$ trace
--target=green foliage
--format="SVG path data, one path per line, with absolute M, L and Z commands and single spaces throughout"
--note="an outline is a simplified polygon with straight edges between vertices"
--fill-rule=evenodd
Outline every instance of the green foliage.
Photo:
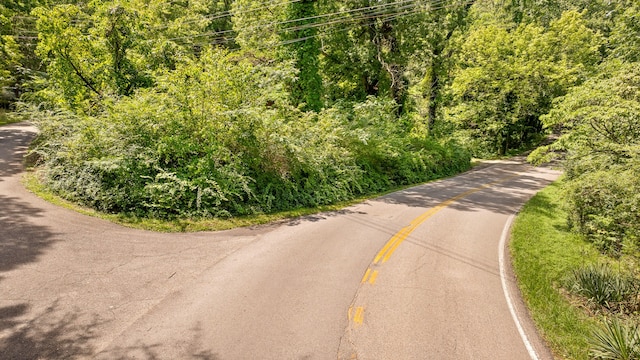
M 318 32 L 316 27 L 310 27 L 314 20 L 318 15 L 316 6 L 317 0 L 303 0 L 303 1 L 290 4 L 289 19 L 292 23 L 288 23 L 289 26 L 293 25 L 300 30 L 289 31 L 285 39 L 291 41 L 296 41 L 289 46 L 295 66 L 298 70 L 298 78 L 293 82 L 291 92 L 292 97 L 295 104 L 305 104 L 305 109 L 316 111 L 320 110 L 322 106 L 322 79 L 319 73 L 319 64 L 320 44 L 317 36 Z M 296 19 L 311 19 L 301 21 Z M 297 39 L 303 39 L 301 42 Z
M 632 254 L 638 250 L 640 235 L 640 212 L 638 208 L 640 201 L 640 187 L 637 180 L 639 175 L 637 169 L 626 169 L 616 165 L 605 170 L 589 171 L 568 181 L 566 189 L 569 209 L 569 222 L 577 231 L 586 235 L 603 251 L 618 256 L 623 253 Z
M 19 50 L 19 47 L 13 36 L 5 35 L 0 35 L 0 103 L 13 98 L 14 97 L 12 89 L 16 82 L 17 69 L 20 65 L 22 55 Z
M 605 321 L 604 327 L 594 332 L 590 338 L 591 344 L 590 353 L 593 359 L 620 360 L 632 360 L 640 358 L 640 326 L 636 324 L 627 325 L 616 319 Z
M 24 91 L 27 83 L 34 76 L 33 72 L 41 69 L 40 61 L 33 52 L 36 32 L 32 20 L 27 16 L 32 8 L 39 5 L 42 1 L 34 0 L 26 2 L 22 1 L 7 0 L 0 3 L 0 104 L 4 107 L 12 106 Z
M 575 269 L 568 280 L 568 289 L 575 294 L 585 297 L 590 302 L 613 312 L 622 313 L 632 313 L 640 308 L 640 299 L 637 298 L 640 291 L 640 283 L 631 276 L 626 275 L 614 272 L 606 265 L 592 265 Z
M 212 8 L 207 0 L 190 1 L 186 7 L 178 3 L 167 4 L 159 1 L 130 0 L 116 3 L 109 1 L 93 1 L 86 4 L 64 4 L 33 9 L 33 13 L 37 18 L 39 40 L 36 53 L 47 63 L 48 86 L 38 94 L 38 100 L 90 113 L 98 110 L 105 97 L 132 95 L 136 89 L 153 87 L 156 75 L 167 69 L 174 69 L 181 61 L 187 61 L 196 55 L 198 34 L 211 25 L 211 20 L 201 17 Z
M 320 29 L 327 33 L 323 37 L 320 62 L 327 97 L 329 101 L 348 99 L 362 102 L 367 96 L 384 96 L 393 98 L 399 106 L 398 112 L 405 114 L 415 111 L 429 113 L 428 107 L 432 105 L 434 109 L 442 104 L 436 102 L 442 84 L 446 81 L 450 55 L 447 47 L 454 32 L 466 25 L 466 15 L 472 2 L 455 0 L 442 7 L 426 1 L 396 2 L 388 0 L 375 2 L 359 0 L 351 0 L 341 2 L 320 2 L 320 9 L 327 13 L 339 13 L 342 20 L 337 24 L 331 22 Z M 431 86 L 436 77 L 443 80 Z
M 570 86 L 580 83 L 592 70 L 598 59 L 599 37 L 587 28 L 579 13 L 567 11 L 560 19 L 551 23 L 549 30 L 533 24 L 522 24 L 513 29 L 503 24 L 476 24 L 470 31 L 460 53 L 460 64 L 451 88 L 455 106 L 448 110 L 448 119 L 459 127 L 463 136 L 469 138 L 477 155 L 496 154 L 501 155 L 537 140 L 543 128 L 538 118 L 550 109 L 553 98 L 563 94 Z
M 257 52 L 263 54 L 268 57 L 274 57 L 278 50 L 276 47 L 281 41 L 278 24 L 286 20 L 287 16 L 287 11 L 286 2 L 263 5 L 263 2 L 255 0 L 235 0 L 230 7 L 235 14 L 231 20 L 236 34 L 235 41 L 243 50 Z
M 107 212 L 125 212 L 143 216 L 167 218 L 191 216 L 222 217 L 328 204 L 400 185 L 418 182 L 467 168 L 470 158 L 465 152 L 453 150 L 452 145 L 441 145 L 430 139 L 407 136 L 403 125 L 396 121 L 394 101 L 373 98 L 359 104 L 350 104 L 316 113 L 302 112 L 288 103 L 287 83 L 291 80 L 293 72 L 289 67 L 276 68 L 255 62 L 251 56 L 211 49 L 203 52 L 199 60 L 187 62 L 157 77 L 155 89 L 139 89 L 134 96 L 120 98 L 100 114 L 93 116 L 80 116 L 67 113 L 44 113 L 36 120 L 42 132 L 34 150 L 40 157 L 48 185 L 63 196 Z
M 614 24 L 611 35 L 611 42 L 613 46 L 612 55 L 616 57 L 620 58 L 629 62 L 635 62 L 640 61 L 640 4 L 636 1 L 623 8 L 621 4 L 619 11 L 622 13 Z
M 556 143 L 539 149 L 529 157 L 533 160 L 547 159 L 561 151 L 566 152 L 567 191 L 570 223 L 580 232 L 585 234 L 603 250 L 615 254 L 636 252 L 640 245 L 639 210 L 640 206 L 639 187 L 637 180 L 640 168 L 640 63 L 623 64 L 616 60 L 602 65 L 601 75 L 572 90 L 569 94 L 557 100 L 554 108 L 543 120 L 546 126 L 559 129 L 564 133 Z

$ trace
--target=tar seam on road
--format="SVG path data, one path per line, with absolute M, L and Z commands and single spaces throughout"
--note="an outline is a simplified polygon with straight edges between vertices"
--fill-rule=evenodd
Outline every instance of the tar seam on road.
M 515 215 L 510 215 L 501 235 L 499 246 L 499 259 L 500 275 L 502 287 L 508 306 L 509 310 L 523 342 L 532 360 L 540 360 L 535 350 L 531 344 L 526 333 L 523 328 L 519 318 L 517 314 L 507 286 L 505 271 L 505 259 L 504 250 L 509 231 Z

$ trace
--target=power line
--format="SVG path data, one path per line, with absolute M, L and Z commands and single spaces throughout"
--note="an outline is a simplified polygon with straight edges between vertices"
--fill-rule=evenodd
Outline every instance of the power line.
M 281 25 L 283 25 L 305 21 L 329 17 L 336 15 L 340 15 L 345 19 L 350 19 L 347 15 L 359 12 L 364 12 L 377 9 L 382 9 L 402 4 L 420 5 L 421 1 L 419 0 L 398 0 L 393 2 L 372 6 L 363 7 L 349 10 L 317 15 L 308 17 L 273 22 L 265 24 L 260 24 L 247 27 L 238 30 L 255 30 L 266 29 Z M 219 31 L 209 32 L 196 35 L 189 35 L 167 39 L 166 40 L 171 41 L 199 37 L 212 37 L 236 32 L 237 30 L 223 30 Z M 303 29 L 306 27 L 321 27 L 327 25 L 329 22 L 323 23 L 314 23 L 303 25 L 298 25 L 302 27 L 296 27 L 288 28 L 287 31 L 294 31 Z M 446 0 L 438 0 L 433 2 L 433 4 L 440 4 Z
M 243 10 L 228 10 L 198 17 L 200 18 L 181 22 L 181 24 L 187 24 L 199 22 L 206 20 L 214 20 L 237 15 L 250 13 L 265 9 L 270 9 L 271 6 L 283 6 L 302 1 L 302 0 L 272 0 L 262 3 L 258 6 Z M 71 22 L 75 24 L 93 24 L 93 20 L 71 19 Z M 19 15 L 11 17 L 15 19 L 21 19 L 36 20 L 36 17 L 28 15 Z M 171 25 L 163 25 L 161 26 L 155 26 L 150 28 L 154 30 L 162 30 L 171 27 Z M 178 1 L 169 1 L 165 4 L 174 4 Z
M 339 29 L 336 31 L 326 31 L 310 36 L 293 39 L 285 40 L 272 46 L 284 45 L 307 40 L 307 39 L 347 30 L 358 25 L 357 22 L 363 20 L 374 19 L 373 22 L 362 24 L 362 26 L 368 26 L 378 20 L 389 21 L 405 16 L 429 10 L 433 11 L 455 6 L 455 4 L 444 5 L 445 0 L 439 0 L 424 4 L 417 0 L 399 0 L 395 2 L 353 9 L 346 11 L 329 13 L 303 18 L 294 19 L 251 26 L 238 30 L 257 30 L 274 27 L 278 25 L 295 23 L 313 19 L 324 18 L 336 15 L 342 15 L 342 16 L 323 22 L 303 24 L 286 28 L 278 29 L 275 34 L 281 34 L 286 32 L 303 30 L 309 28 L 317 28 L 336 25 L 351 22 L 352 26 L 345 29 Z M 235 36 L 227 37 L 218 35 L 234 33 L 234 29 L 222 31 L 191 35 L 167 39 L 153 39 L 147 40 L 148 42 L 159 41 L 171 41 L 206 37 L 210 40 L 201 45 L 215 45 L 227 43 L 236 40 Z M 458 5 L 462 5 L 473 3 L 473 0 L 468 0 Z M 388 9 L 392 5 L 403 5 L 399 7 Z M 292 3 L 302 0 L 293 0 L 286 3 Z M 410 11 L 398 11 L 398 10 L 412 9 Z M 29 37 L 32 39 L 37 39 L 37 37 Z
M 188 24 L 205 20 L 213 20 L 222 19 L 222 18 L 255 12 L 264 9 L 270 9 L 270 6 L 280 6 L 287 5 L 298 2 L 303 0 L 290 0 L 286 1 L 278 0 L 273 0 L 261 4 L 262 6 L 255 7 L 243 11 L 233 10 L 229 10 L 218 13 L 207 15 L 205 15 L 201 18 L 183 22 L 180 24 Z M 160 30 L 165 29 L 169 27 L 169 25 L 164 25 L 166 26 L 153 27 L 154 30 Z
M 308 40 L 313 38 L 320 37 L 328 35 L 332 35 L 338 33 L 351 30 L 359 25 L 364 27 L 365 26 L 369 26 L 374 24 L 378 21 L 387 22 L 397 19 L 401 17 L 419 13 L 423 11 L 422 9 L 415 9 L 403 12 L 395 13 L 391 13 L 386 16 L 381 18 L 377 17 L 371 17 L 369 22 L 362 24 L 351 24 L 351 26 L 330 31 L 321 32 L 316 34 L 294 39 L 282 41 L 278 43 L 271 46 L 265 46 L 260 49 L 287 45 Z M 439 8 L 435 8 L 434 10 L 442 9 L 447 7 L 441 7 Z
M 410 3 L 394 9 L 390 12 L 386 9 L 380 9 L 374 12 L 363 12 L 354 17 L 346 16 L 339 18 L 331 19 L 327 21 L 319 23 L 312 23 L 285 28 L 278 29 L 273 33 L 280 34 L 292 31 L 297 31 L 312 28 L 318 28 L 352 22 L 356 26 L 358 21 L 366 20 L 374 18 L 380 20 L 380 16 L 388 16 L 399 15 L 403 16 L 418 13 L 428 9 L 422 6 L 414 0 L 400 0 L 392 4 Z M 230 33 L 232 31 L 221 31 L 219 32 L 213 32 L 170 39 L 166 40 L 173 40 L 204 37 L 209 37 L 210 44 L 221 44 L 230 42 L 236 39 L 236 37 L 228 37 L 224 36 L 212 37 L 226 33 Z M 292 21 L 286 21 L 282 22 L 276 22 L 245 28 L 243 30 L 251 29 L 256 30 L 270 28 L 280 24 L 294 22 Z M 432 10 L 439 10 L 450 6 L 433 7 L 433 5 L 440 5 L 444 3 L 444 0 L 440 0 L 437 2 L 433 2 L 429 8 Z M 360 8 L 357 10 L 367 10 L 373 7 L 367 7 L 365 8 Z M 410 9 L 415 10 L 410 12 L 398 10 Z M 390 18 L 383 21 L 389 21 L 396 18 Z M 334 14 L 343 14 L 341 13 L 331 13 Z M 295 19 L 299 21 L 302 19 Z

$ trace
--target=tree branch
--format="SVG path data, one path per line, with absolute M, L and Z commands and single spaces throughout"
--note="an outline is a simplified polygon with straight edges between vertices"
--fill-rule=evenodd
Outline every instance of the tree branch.
M 87 79 L 73 62 L 70 56 L 66 52 L 62 54 L 62 56 L 71 66 L 76 74 L 82 81 L 86 87 L 87 87 L 95 93 L 100 97 L 102 97 L 102 96 L 101 92 L 97 90 L 91 82 Z

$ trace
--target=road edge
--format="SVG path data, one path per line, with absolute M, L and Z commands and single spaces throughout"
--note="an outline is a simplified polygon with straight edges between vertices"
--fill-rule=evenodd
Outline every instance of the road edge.
M 512 264 L 512 258 L 509 246 L 511 239 L 511 231 L 513 223 L 520 211 L 519 210 L 515 213 L 510 215 L 505 224 L 502 232 L 498 247 L 500 278 L 503 291 L 510 313 L 531 360 L 553 360 L 554 357 L 544 338 L 539 332 L 538 328 L 532 318 L 527 305 L 523 298 L 519 283 Z

